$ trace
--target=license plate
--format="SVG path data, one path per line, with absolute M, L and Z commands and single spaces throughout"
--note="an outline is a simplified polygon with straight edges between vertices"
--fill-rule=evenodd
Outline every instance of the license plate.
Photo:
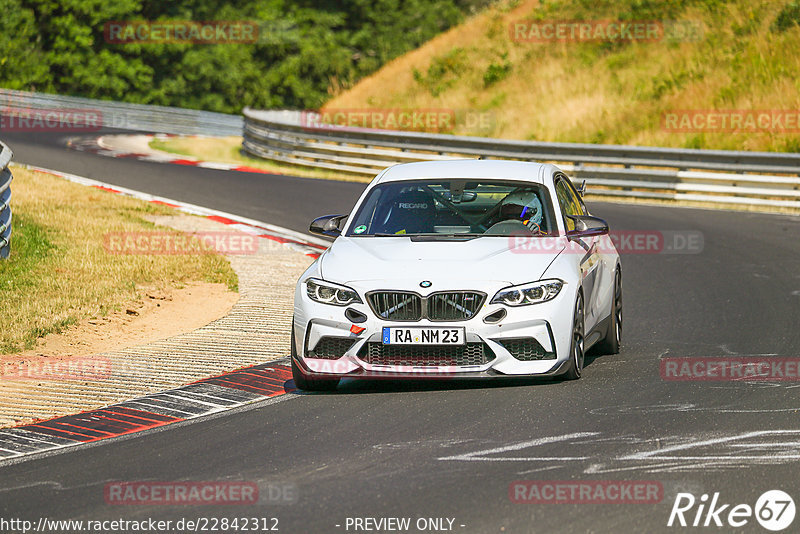
M 384 327 L 382 331 L 382 341 L 384 345 L 406 344 L 433 345 L 465 345 L 465 327 L 445 328 L 415 327 L 410 328 L 402 327 Z

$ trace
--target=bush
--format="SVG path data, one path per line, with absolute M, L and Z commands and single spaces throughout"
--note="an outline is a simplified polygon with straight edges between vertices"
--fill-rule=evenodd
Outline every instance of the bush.
M 800 25 L 800 2 L 793 1 L 784 6 L 771 25 L 771 30 L 777 32 L 783 32 L 795 26 Z
M 455 48 L 444 55 L 433 59 L 425 75 L 415 68 L 413 71 L 413 76 L 416 82 L 426 88 L 434 97 L 438 96 L 454 84 L 462 73 L 466 71 L 467 67 L 464 48 Z
M 508 53 L 502 55 L 502 63 L 498 63 L 492 62 L 488 67 L 483 76 L 484 87 L 488 87 L 506 78 L 511 73 L 512 69 L 511 63 L 507 61 Z
M 293 0 L 269 2 L 246 0 L 225 3 L 200 0 L 180 4 L 137 0 L 0 0 L 0 87 L 235 113 L 245 107 L 318 109 L 339 90 L 346 89 L 385 64 L 462 21 L 465 15 L 485 6 L 490 0 Z M 257 21 L 260 33 L 255 44 L 117 44 L 105 42 L 104 29 L 106 22 L 136 20 Z

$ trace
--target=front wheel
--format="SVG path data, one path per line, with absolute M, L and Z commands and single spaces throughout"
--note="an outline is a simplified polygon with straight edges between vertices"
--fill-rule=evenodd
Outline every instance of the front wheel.
M 335 390 L 339 383 L 340 378 L 314 378 L 304 375 L 296 362 L 297 357 L 294 332 L 291 332 L 291 367 L 294 384 L 297 389 L 308 391 L 330 391 Z
M 564 375 L 567 380 L 576 380 L 581 377 L 584 364 L 584 320 L 583 297 L 579 292 L 575 306 L 571 340 L 570 355 L 570 362 L 567 370 Z

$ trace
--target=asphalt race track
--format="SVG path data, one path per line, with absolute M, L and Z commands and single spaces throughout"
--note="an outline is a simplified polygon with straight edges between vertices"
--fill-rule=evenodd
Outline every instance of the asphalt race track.
M 54 133 L 0 132 L 0 138 L 14 151 L 14 161 L 62 171 L 153 194 L 243 216 L 300 231 L 307 232 L 309 220 L 322 210 L 321 215 L 337 213 L 349 213 L 364 185 L 351 182 L 338 182 L 293 177 L 224 171 L 125 159 L 117 159 L 66 149 L 65 144 L 69 136 Z M 107 133 L 126 133 L 106 129 Z
M 721 503 L 754 505 L 761 493 L 778 488 L 800 499 L 800 381 L 669 381 L 661 378 L 660 357 L 800 357 L 800 217 L 590 202 L 593 214 L 607 219 L 616 230 L 693 231 L 703 235 L 703 250 L 696 254 L 625 254 L 623 260 L 625 321 L 621 354 L 588 359 L 583 378 L 577 382 L 515 381 L 402 384 L 381 381 L 345 383 L 333 394 L 291 394 L 240 410 L 11 464 L 0 464 L 0 516 L 30 519 L 170 519 L 212 517 L 277 517 L 280 533 L 355 532 L 347 518 L 450 518 L 455 532 L 651 532 L 720 529 L 666 527 L 677 491 L 718 496 Z M 59 135 L 9 133 L 2 138 L 14 151 L 16 161 L 48 167 L 305 231 L 313 216 L 347 212 L 364 186 L 359 184 L 212 170 L 110 158 L 66 150 Z M 103 487 L 110 481 L 240 481 L 293 486 L 297 502 L 241 506 L 122 506 L 105 504 Z M 511 502 L 508 487 L 516 481 L 655 481 L 664 488 L 660 504 L 535 504 Z M 753 517 L 742 531 L 765 532 Z M 697 506 L 685 515 L 693 521 Z

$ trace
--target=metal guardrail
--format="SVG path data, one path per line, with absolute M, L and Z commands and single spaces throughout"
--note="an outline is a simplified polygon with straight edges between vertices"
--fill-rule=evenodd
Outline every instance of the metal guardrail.
M 357 129 L 334 126 L 320 126 L 317 118 L 300 111 L 262 111 L 245 108 L 243 149 L 252 156 L 300 166 L 327 169 L 362 175 L 374 175 L 382 169 L 400 162 L 441 160 L 477 157 L 555 162 L 575 179 L 586 180 L 594 195 L 618 196 L 672 200 L 686 200 L 728 204 L 749 204 L 770 207 L 800 208 L 800 154 L 665 148 L 565 143 L 545 143 L 398 131 Z
M 241 136 L 243 125 L 242 116 L 171 107 L 135 104 L 67 96 L 4 89 L 0 89 L 0 115 L 19 118 L 41 118 L 42 114 L 37 112 L 52 112 L 55 118 L 58 111 L 90 113 L 97 124 L 97 129 L 104 127 L 138 131 L 185 135 Z M 5 128 L 12 130 L 16 128 L 35 130 L 37 126 L 32 120 L 27 122 L 18 120 L 14 121 L 6 120 Z M 91 127 L 83 131 L 91 131 Z
M 10 185 L 13 178 L 10 170 L 8 166 L 12 157 L 12 152 L 6 145 L 0 142 L 0 259 L 7 258 L 10 252 L 12 213 L 10 205 L 11 193 Z

